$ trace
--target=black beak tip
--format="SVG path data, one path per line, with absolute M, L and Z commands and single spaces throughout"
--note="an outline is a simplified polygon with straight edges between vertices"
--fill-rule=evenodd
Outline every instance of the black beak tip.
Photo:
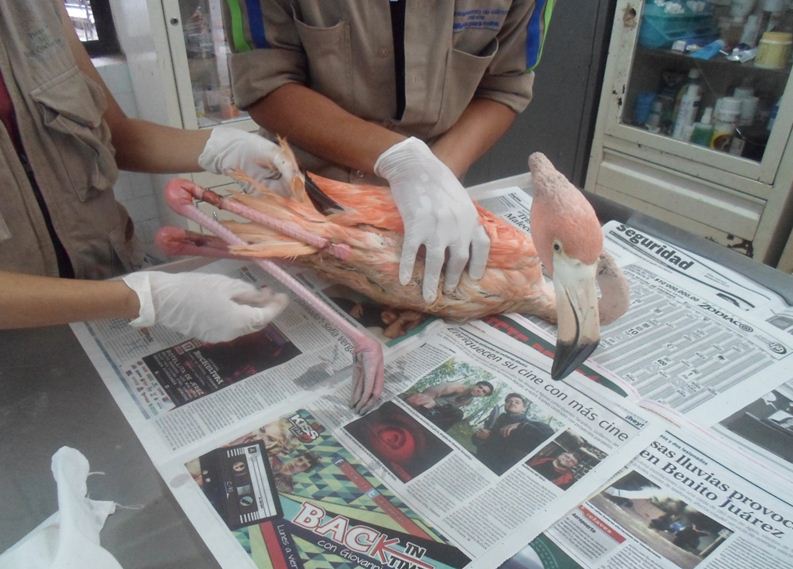
M 597 347 L 599 342 L 595 341 L 590 343 L 576 344 L 557 342 L 551 373 L 551 378 L 555 380 L 563 380 L 591 355 Z

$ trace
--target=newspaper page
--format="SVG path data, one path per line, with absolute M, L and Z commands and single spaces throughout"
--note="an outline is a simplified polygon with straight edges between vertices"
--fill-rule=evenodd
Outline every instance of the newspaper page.
M 648 569 L 748 569 L 787 569 L 793 558 L 793 508 L 789 485 L 757 474 L 759 469 L 701 431 L 687 429 L 666 432 L 639 454 L 622 473 L 589 500 L 575 508 L 503 565 L 503 569 L 584 568 L 633 569 L 637 567 Z
M 779 294 L 763 286 L 734 270 L 670 243 L 662 239 L 613 220 L 604 226 L 605 237 L 611 244 L 616 245 L 615 251 L 644 260 L 649 264 L 663 269 L 667 273 L 673 273 L 681 283 L 693 283 L 696 287 L 708 290 L 701 295 L 715 302 L 724 303 L 737 312 L 753 316 L 755 320 L 771 320 L 777 314 L 791 308 Z M 776 326 L 784 330 L 784 326 Z
M 621 248 L 610 236 L 621 227 L 606 224 L 606 249 L 616 258 L 629 282 L 631 294 L 631 306 L 628 312 L 612 324 L 602 327 L 600 345 L 586 363 L 591 374 L 611 379 L 624 390 L 696 418 L 705 419 L 728 402 L 734 405 L 736 401 L 718 397 L 729 392 L 735 397 L 736 391 L 755 384 L 758 377 L 772 377 L 793 365 L 793 337 L 749 312 L 745 312 L 720 297 L 720 292 L 712 285 L 704 285 L 696 279 L 689 279 Z M 536 319 L 513 314 L 488 319 L 494 326 L 509 330 L 521 329 L 531 331 L 531 341 L 536 336 L 544 337 L 548 345 L 553 341 L 553 327 Z M 681 264 L 696 263 L 679 250 L 669 260 L 673 265 L 678 258 Z
M 752 386 L 760 376 L 772 376 L 793 365 L 793 337 L 766 322 L 768 310 L 753 311 L 752 307 L 778 305 L 780 298 L 766 289 L 727 279 L 729 273 L 654 238 L 642 234 L 623 224 L 611 222 L 604 227 L 608 250 L 617 257 L 630 283 L 632 302 L 630 311 L 604 330 L 602 348 L 594 354 L 593 360 L 633 385 L 644 398 L 655 400 L 694 418 L 706 420 L 713 411 L 721 408 L 725 401 L 720 395 Z
M 128 394 L 126 414 L 135 428 L 146 432 L 145 440 L 153 456 L 168 456 L 171 451 L 194 444 L 211 433 L 233 432 L 240 419 L 278 405 L 299 393 L 304 397 L 316 397 L 339 382 L 349 381 L 352 362 L 352 345 L 341 332 L 294 298 L 285 311 L 263 330 L 228 342 L 211 344 L 188 338 L 158 326 L 147 329 L 133 329 L 125 320 L 108 320 L 73 324 L 72 329 L 110 389 Z M 319 294 L 349 320 L 381 341 L 385 354 L 397 353 L 427 329 L 444 323 L 428 319 L 405 318 L 398 310 L 379 328 L 366 318 L 379 308 L 339 286 L 330 287 L 309 271 L 294 269 L 295 276 Z M 283 288 L 255 264 L 224 260 L 208 264 L 198 270 L 221 273 L 277 289 Z M 391 309 L 379 307 L 380 315 Z
M 760 398 L 775 386 L 793 364 L 793 312 L 781 296 L 732 270 L 619 222 L 610 222 L 604 226 L 605 248 L 617 260 L 630 284 L 632 308 L 613 324 L 603 327 L 600 346 L 579 371 L 593 381 L 632 398 L 652 401 L 708 425 L 743 407 L 748 397 Z M 543 353 L 553 353 L 554 327 L 537 319 L 514 315 L 497 315 L 483 319 L 491 326 Z M 531 197 L 517 187 L 482 191 L 474 195 L 482 205 L 496 212 L 521 230 L 529 232 Z
M 387 400 L 363 418 L 352 414 L 343 389 L 262 421 L 237 438 L 218 445 L 213 439 L 194 452 L 180 452 L 158 467 L 179 502 L 223 567 L 291 567 L 316 566 L 362 568 L 399 567 L 494 567 L 603 484 L 663 430 L 663 426 L 623 399 L 605 400 L 592 390 L 586 380 L 573 384 L 552 381 L 547 371 L 551 362 L 518 343 L 505 342 L 491 327 L 471 325 L 435 330 L 425 343 L 395 358 L 386 368 Z

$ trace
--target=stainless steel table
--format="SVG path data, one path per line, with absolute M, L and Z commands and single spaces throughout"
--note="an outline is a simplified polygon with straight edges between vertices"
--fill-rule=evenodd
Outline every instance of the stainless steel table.
M 91 498 L 109 500 L 141 509 L 120 509 L 109 518 L 101 535 L 102 543 L 118 560 L 125 569 L 159 568 L 218 568 L 217 564 L 160 478 L 139 442 L 77 341 L 65 325 L 35 330 L 0 331 L 0 522 L 0 551 L 4 551 L 56 510 L 57 505 L 56 488 L 50 472 L 50 457 L 62 445 L 72 446 L 86 455 L 93 471 L 104 471 L 105 475 L 88 478 Z M 590 196 L 602 221 L 617 219 L 664 238 L 737 270 L 779 293 L 793 304 L 793 278 L 705 240 L 693 236 L 596 196 Z

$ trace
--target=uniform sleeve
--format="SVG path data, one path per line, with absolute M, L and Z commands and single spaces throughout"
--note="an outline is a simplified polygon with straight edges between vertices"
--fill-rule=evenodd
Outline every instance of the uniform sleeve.
M 224 5 L 224 26 L 231 52 L 229 60 L 233 93 L 237 105 L 243 110 L 285 83 L 306 83 L 306 59 L 296 27 L 291 4 L 288 0 L 225 0 Z
M 514 2 L 497 37 L 499 42 L 499 48 L 476 92 L 475 96 L 494 100 L 507 106 L 516 112 L 522 112 L 531 101 L 534 78 L 534 69 L 539 63 L 555 0 L 526 0 Z

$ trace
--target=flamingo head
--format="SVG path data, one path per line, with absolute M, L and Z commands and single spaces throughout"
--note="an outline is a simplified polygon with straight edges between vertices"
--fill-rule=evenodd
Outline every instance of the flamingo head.
M 551 372 L 552 379 L 563 379 L 582 363 L 597 347 L 600 337 L 600 328 L 596 280 L 598 260 L 603 248 L 603 232 L 593 208 L 580 191 L 559 172 L 542 153 L 534 153 L 528 158 L 534 192 L 531 216 L 531 231 L 537 252 L 546 270 L 553 280 L 558 326 L 556 350 Z

